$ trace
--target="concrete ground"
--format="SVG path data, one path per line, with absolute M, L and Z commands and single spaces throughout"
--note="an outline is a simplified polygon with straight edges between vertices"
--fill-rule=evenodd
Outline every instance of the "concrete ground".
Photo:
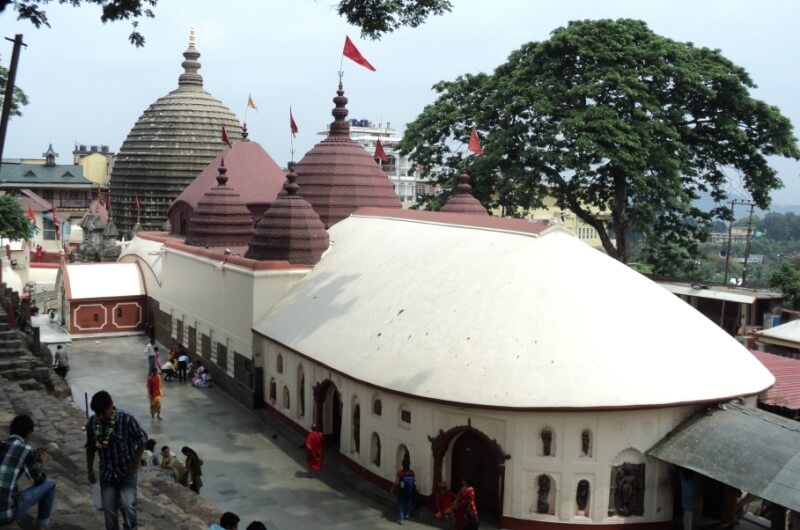
M 166 382 L 162 410 L 163 421 L 151 420 L 145 385 L 147 363 L 143 353 L 146 339 L 142 336 L 131 337 L 75 340 L 68 347 L 71 367 L 67 380 L 72 389 L 75 402 L 83 408 L 85 392 L 90 400 L 94 392 L 103 389 L 109 391 L 118 407 L 133 414 L 159 446 L 168 445 L 180 456 L 181 447 L 188 444 L 204 459 L 202 495 L 222 509 L 237 513 L 242 519 L 241 529 L 254 520 L 262 520 L 270 530 L 321 528 L 367 529 L 398 528 L 391 505 L 382 504 L 361 494 L 338 472 L 334 455 L 327 456 L 321 479 L 310 479 L 305 477 L 305 451 L 298 437 L 264 421 L 258 414 L 240 405 L 216 388 L 199 389 L 177 382 Z M 432 528 L 413 520 L 403 523 L 408 528 Z M 167 351 L 162 345 L 162 359 Z

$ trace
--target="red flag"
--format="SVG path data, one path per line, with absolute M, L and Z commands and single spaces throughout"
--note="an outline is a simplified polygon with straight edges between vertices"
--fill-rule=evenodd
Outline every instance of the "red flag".
M 296 123 L 293 117 L 292 111 L 290 106 L 290 127 L 291 133 L 293 137 L 297 134 L 299 129 L 298 128 Z
M 138 194 L 134 193 L 135 199 L 135 203 L 138 215 L 140 212 L 140 202 L 138 198 Z
M 232 148 L 232 144 L 227 132 L 224 126 L 222 126 L 222 142 Z
M 30 218 L 32 223 L 35 224 L 36 222 L 35 214 L 34 213 L 31 207 L 32 206 L 29 206 L 27 212 L 27 216 Z
M 481 146 L 479 137 L 477 131 L 473 126 L 468 146 L 469 150 L 478 155 L 483 155 L 483 150 Z
M 389 161 L 388 157 L 385 152 L 380 139 L 378 139 L 376 145 L 375 149 L 374 158 L 378 158 L 380 160 L 384 163 L 388 163 Z
M 376 70 L 359 51 L 347 35 L 346 38 L 343 51 L 343 55 L 348 58 L 360 65 L 372 71 L 376 71 Z

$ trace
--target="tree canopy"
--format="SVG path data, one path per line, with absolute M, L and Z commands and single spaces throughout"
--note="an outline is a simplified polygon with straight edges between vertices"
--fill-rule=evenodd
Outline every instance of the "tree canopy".
M 154 13 L 151 8 L 156 6 L 158 0 L 57 0 L 61 4 L 69 4 L 76 8 L 84 4 L 93 4 L 101 7 L 101 21 L 105 23 L 110 21 L 131 20 L 133 28 L 128 40 L 137 47 L 144 46 L 145 38 L 138 30 L 138 20 L 143 17 L 154 18 Z M 11 4 L 16 11 L 20 20 L 28 20 L 37 28 L 43 26 L 50 27 L 44 6 L 51 0 L 0 0 L 0 14 Z
M 29 239 L 31 232 L 36 229 L 30 219 L 22 209 L 16 199 L 11 194 L 5 194 L 0 196 L 0 237 L 12 240 L 20 240 Z
M 338 7 L 339 15 L 345 17 L 349 23 L 361 27 L 361 36 L 377 40 L 381 38 L 384 34 L 392 32 L 404 26 L 416 27 L 424 23 L 429 16 L 443 14 L 452 10 L 452 4 L 450 0 L 340 0 Z
M 491 74 L 467 74 L 433 85 L 439 96 L 408 126 L 400 147 L 431 177 L 450 185 L 461 168 L 471 173 L 476 196 L 487 208 L 500 208 L 506 215 L 521 215 L 525 209 L 537 207 L 546 194 L 597 231 L 607 253 L 626 263 L 629 256 L 629 237 L 633 232 L 646 242 L 645 258 L 687 259 L 694 252 L 693 241 L 703 240 L 712 218 L 728 218 L 726 184 L 736 177 L 761 209 L 768 205 L 770 191 L 783 185 L 766 158 L 772 155 L 800 158 L 791 123 L 778 109 L 749 95 L 755 86 L 748 73 L 717 51 L 679 42 L 654 34 L 643 21 L 623 19 L 575 21 L 553 31 L 549 40 L 524 44 Z M 482 138 L 484 156 L 465 157 L 464 149 L 473 126 Z M 718 205 L 710 211 L 702 211 L 693 202 L 707 192 Z M 443 198 L 434 196 L 427 205 L 435 207 Z
M 28 100 L 27 96 L 22 89 L 15 85 L 12 99 L 11 110 L 11 116 L 21 116 L 21 107 L 28 104 Z M 0 107 L 2 106 L 4 101 L 6 84 L 8 79 L 8 69 L 0 65 Z
M 795 264 L 788 261 L 784 261 L 779 269 L 770 276 L 768 285 L 772 288 L 780 290 L 784 296 L 785 299 L 793 308 L 800 299 L 800 271 Z

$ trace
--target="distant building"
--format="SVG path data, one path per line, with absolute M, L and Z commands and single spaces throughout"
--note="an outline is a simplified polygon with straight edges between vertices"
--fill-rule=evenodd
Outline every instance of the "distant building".
M 88 146 L 84 144 L 76 144 L 73 153 L 73 163 L 83 167 L 85 177 L 93 182 L 99 187 L 105 188 L 108 184 L 113 166 L 116 158 L 116 154 L 110 150 L 108 145 L 94 145 Z
M 731 243 L 745 243 L 750 235 L 747 227 L 732 227 L 730 234 Z M 712 243 L 728 243 L 728 232 L 711 232 L 708 241 Z
M 357 143 L 362 146 L 371 154 L 375 154 L 376 144 L 379 139 L 388 159 L 387 163 L 382 163 L 376 158 L 376 162 L 380 163 L 381 169 L 385 172 L 404 208 L 414 205 L 419 195 L 432 193 L 432 190 L 428 189 L 429 183 L 421 179 L 420 174 L 407 155 L 401 155 L 397 147 L 402 138 L 396 129 L 391 128 L 391 122 L 376 125 L 367 119 L 350 119 L 350 137 Z M 327 136 L 329 132 L 326 128 L 317 134 Z
M 602 242 L 596 229 L 583 221 L 573 212 L 567 209 L 563 209 L 558 206 L 554 197 L 548 196 L 543 199 L 543 205 L 539 208 L 529 210 L 526 218 L 532 221 L 560 224 L 579 239 L 593 247 L 602 250 L 603 248 Z M 592 212 L 602 218 L 610 218 L 609 214 L 600 214 L 595 208 L 591 208 Z

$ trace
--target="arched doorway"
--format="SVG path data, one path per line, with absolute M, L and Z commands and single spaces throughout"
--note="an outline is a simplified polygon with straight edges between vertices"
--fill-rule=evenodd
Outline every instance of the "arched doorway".
M 469 478 L 474 482 L 479 513 L 497 515 L 498 509 L 499 477 L 495 453 L 487 439 L 471 431 L 465 431 L 456 438 L 451 449 L 451 473 L 450 484 L 456 487 L 460 486 L 462 479 Z
M 314 386 L 315 410 L 315 424 L 318 425 L 325 436 L 324 438 L 326 445 L 334 445 L 338 447 L 340 443 L 342 418 L 342 402 L 340 393 L 333 382 L 330 380 L 326 380 Z

